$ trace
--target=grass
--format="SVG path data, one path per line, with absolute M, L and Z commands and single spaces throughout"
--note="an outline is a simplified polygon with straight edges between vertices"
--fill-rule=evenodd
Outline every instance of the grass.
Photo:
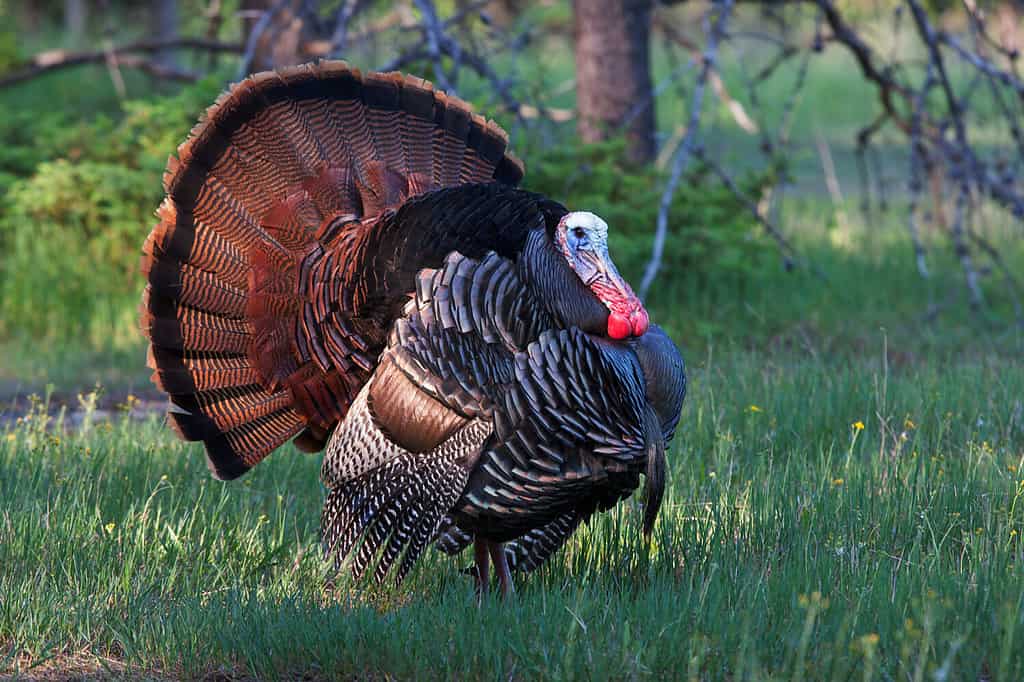
M 691 675 L 698 679 L 981 679 L 1016 679 L 1024 675 L 1024 584 L 1019 580 L 1024 524 L 1024 375 L 1012 356 L 898 367 L 888 363 L 882 336 L 868 354 L 839 360 L 760 352 L 691 359 L 691 392 L 671 455 L 671 486 L 650 546 L 639 539 L 639 505 L 629 503 L 597 520 L 544 570 L 523 580 L 513 602 L 476 604 L 458 562 L 431 553 L 402 589 L 363 596 L 344 580 L 328 592 L 318 550 L 319 458 L 287 451 L 276 454 L 239 483 L 211 481 L 198 448 L 178 443 L 160 424 L 100 419 L 71 434 L 58 435 L 39 408 L 0 439 L 0 566 L 0 671 L 30 675 L 73 661 L 100 672 L 177 677 L 224 671 L 268 678 L 282 675 L 586 679 Z

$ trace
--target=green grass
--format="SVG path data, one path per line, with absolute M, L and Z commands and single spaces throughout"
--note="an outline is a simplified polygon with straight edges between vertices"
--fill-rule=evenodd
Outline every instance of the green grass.
M 977 679 L 984 669 L 999 680 L 1024 676 L 1024 584 L 1020 580 L 1024 523 L 1024 377 L 1015 358 L 992 357 L 909 367 L 886 366 L 882 336 L 861 358 L 817 359 L 798 353 L 754 353 L 691 359 L 691 392 L 671 454 L 671 487 L 650 547 L 640 541 L 638 504 L 629 503 L 597 520 L 544 570 L 521 581 L 514 601 L 477 606 L 458 562 L 431 553 L 401 590 L 361 597 L 344 581 L 328 593 L 317 546 L 319 457 L 281 451 L 237 483 L 210 480 L 199 448 L 178 443 L 160 424 L 102 420 L 72 435 L 56 436 L 36 414 L 7 431 L 0 442 L 0 566 L 0 671 L 30 674 L 75 661 L 82 666 L 175 677 L 223 670 L 266 677 L 303 673 L 317 676 L 378 675 L 490 679 L 608 679 L 694 675 L 702 679 L 930 679 L 945 670 L 951 679 Z

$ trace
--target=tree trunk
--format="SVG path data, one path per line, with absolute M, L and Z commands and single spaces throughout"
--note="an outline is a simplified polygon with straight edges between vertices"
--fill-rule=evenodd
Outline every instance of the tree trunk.
M 151 34 L 154 38 L 161 41 L 168 40 L 175 40 L 178 36 L 178 13 L 177 0 L 151 0 L 150 4 Z M 175 50 L 167 49 L 157 52 L 154 56 L 154 61 L 159 65 L 171 69 L 178 68 Z
M 87 20 L 87 8 L 85 0 L 65 0 L 64 5 L 64 12 L 65 28 L 73 44 L 78 45 L 84 33 Z
M 628 159 L 639 163 L 651 161 L 655 155 L 655 115 L 652 98 L 652 84 L 650 70 L 649 43 L 653 0 L 574 0 L 574 25 L 577 91 L 578 131 L 584 142 L 597 142 L 621 132 L 625 132 Z
M 308 60 L 308 55 L 304 52 L 305 43 L 308 39 L 308 30 L 301 17 L 302 2 L 298 0 L 287 2 L 278 2 L 274 0 L 243 0 L 242 7 L 247 17 L 244 28 L 248 40 L 253 41 L 253 31 L 261 31 L 255 37 L 251 59 L 247 67 L 249 72 L 258 72 L 301 63 Z M 260 22 L 261 14 L 270 10 L 269 21 Z

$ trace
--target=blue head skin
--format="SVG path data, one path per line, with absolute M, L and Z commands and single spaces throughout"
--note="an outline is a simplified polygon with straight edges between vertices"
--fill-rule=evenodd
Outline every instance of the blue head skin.
M 608 227 L 604 220 L 592 213 L 584 211 L 567 213 L 560 221 L 555 233 L 555 241 L 562 255 L 579 278 L 609 310 L 607 333 L 612 339 L 623 339 L 642 336 L 648 329 L 649 317 L 642 304 L 627 282 L 621 276 L 610 257 L 608 250 Z

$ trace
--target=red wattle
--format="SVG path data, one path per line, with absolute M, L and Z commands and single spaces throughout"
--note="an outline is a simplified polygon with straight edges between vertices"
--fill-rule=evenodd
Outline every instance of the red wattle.
M 645 309 L 641 307 L 636 310 L 631 316 L 632 335 L 638 337 L 643 335 L 647 330 L 649 326 L 649 317 Z
M 607 325 L 608 337 L 619 340 L 624 339 L 630 336 L 633 329 L 633 326 L 627 317 L 613 311 L 609 316 Z

